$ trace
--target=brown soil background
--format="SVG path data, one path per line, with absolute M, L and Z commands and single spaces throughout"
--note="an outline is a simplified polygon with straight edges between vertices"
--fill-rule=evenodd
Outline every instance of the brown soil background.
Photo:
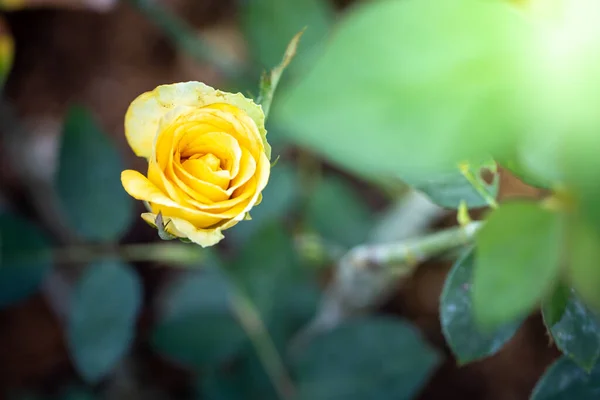
M 194 79 L 218 85 L 219 75 L 208 66 L 200 65 L 179 54 L 157 29 L 126 3 L 103 15 L 82 11 L 50 10 L 22 11 L 8 15 L 7 19 L 16 41 L 17 53 L 13 71 L 7 85 L 7 93 L 22 118 L 28 122 L 41 139 L 48 137 L 50 144 L 58 133 L 56 127 L 70 103 L 77 102 L 91 108 L 107 132 L 111 132 L 131 167 L 141 167 L 138 160 L 127 150 L 122 127 L 124 113 L 131 100 L 139 94 L 159 84 Z M 447 353 L 448 359 L 421 395 L 421 400 L 456 399 L 519 400 L 527 398 L 539 376 L 558 353 L 550 344 L 539 316 L 532 316 L 507 346 L 496 355 L 486 360 L 458 368 L 447 350 L 440 330 L 437 312 L 439 295 L 450 264 L 432 262 L 421 267 L 412 279 L 405 283 L 383 311 L 407 317 L 416 323 L 433 344 Z M 39 295 L 29 300 L 9 309 L 0 311 L 0 400 L 7 389 L 28 386 L 45 387 L 51 390 L 73 375 L 60 323 Z M 231 0 L 172 0 L 164 2 L 195 26 L 228 49 L 243 56 L 243 41 L 236 27 L 236 6 Z M 144 377 L 153 385 L 162 387 L 174 399 L 185 392 L 186 375 L 147 355 L 145 359 Z M 537 191 L 524 185 L 507 174 L 502 174 L 501 198 L 538 196 Z M 138 269 L 146 283 L 146 296 L 151 297 L 169 274 L 168 270 L 139 265 Z M 5 162 L 1 162 L 0 184 L 16 203 L 24 197 L 20 183 Z M 145 242 L 154 240 L 154 235 L 141 223 L 133 227 L 126 240 L 130 242 Z M 144 315 L 140 323 L 140 338 L 144 335 L 151 315 Z M 441 225 L 452 225 L 453 217 L 449 216 Z

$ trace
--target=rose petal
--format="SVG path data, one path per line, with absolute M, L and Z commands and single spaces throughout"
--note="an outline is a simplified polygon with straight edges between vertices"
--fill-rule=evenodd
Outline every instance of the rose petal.
M 251 201 L 252 206 L 255 205 L 259 195 L 266 186 L 268 182 L 270 174 L 270 163 L 265 154 L 263 152 L 259 158 L 254 177 L 252 177 L 256 179 L 256 190 L 255 188 L 256 198 Z M 235 190 L 232 194 L 233 197 L 238 196 L 246 190 L 246 187 L 242 186 Z
M 242 156 L 240 162 L 240 172 L 232 181 L 227 193 L 231 195 L 240 187 L 249 181 L 251 177 L 255 174 L 257 167 L 256 162 L 245 148 L 242 152 Z
M 174 217 L 179 217 L 188 221 L 197 227 L 202 228 L 213 225 L 225 219 L 237 218 L 239 214 L 243 212 L 245 205 L 241 204 L 223 212 L 207 212 L 187 207 L 177 203 L 170 199 L 157 187 L 139 172 L 131 170 L 127 170 L 122 172 L 121 178 L 123 186 L 128 193 L 136 199 L 147 201 L 150 205 L 153 212 L 157 214 L 162 211 L 164 215 L 168 215 Z
M 137 171 L 131 170 L 126 170 L 121 173 L 121 181 L 124 188 L 128 194 L 138 200 L 143 200 L 151 203 L 155 203 L 173 207 L 179 207 L 178 203 L 175 202 L 170 199 L 157 187 L 143 175 Z
M 196 159 L 189 159 L 185 161 L 181 165 L 190 175 L 194 176 L 203 181 L 211 182 L 225 191 L 228 187 L 231 179 L 229 177 L 229 172 L 224 170 L 214 170 L 209 162 L 212 154 L 206 154 L 206 155 Z M 217 162 L 220 161 L 214 156 Z
M 208 247 L 216 244 L 221 241 L 224 237 L 220 230 L 223 228 L 203 229 L 199 229 L 195 227 L 187 221 L 177 218 L 171 218 L 172 223 L 178 231 L 185 235 L 191 241 L 203 247 Z
M 212 203 L 224 201 L 230 198 L 230 195 L 222 188 L 212 183 L 204 181 L 192 175 L 178 163 L 174 163 L 167 169 L 167 177 L 172 179 L 178 183 L 179 186 L 183 191 L 185 186 L 190 189 L 190 194 L 196 193 L 209 199 L 211 204 Z M 171 170 L 173 171 L 171 176 Z
M 199 82 L 186 82 L 167 85 L 162 85 L 150 92 L 144 93 L 134 100 L 127 111 L 125 119 L 125 134 L 130 145 L 136 155 L 148 158 L 152 155 L 152 146 L 162 117 L 177 106 L 199 107 L 216 103 L 224 103 L 231 104 L 245 111 L 258 127 L 262 139 L 266 144 L 266 131 L 264 127 L 265 118 L 261 107 L 245 97 L 240 93 L 233 94 L 219 91 Z
M 230 172 L 229 176 L 234 177 L 238 174 L 240 159 L 242 155 L 242 150 L 239 143 L 232 135 L 222 132 L 211 132 L 201 135 L 193 135 L 186 133 L 182 139 L 178 146 L 182 158 L 188 158 L 198 154 L 206 154 L 210 153 L 218 157 L 221 161 L 223 165 L 223 169 Z
M 246 131 L 251 142 L 256 142 L 258 138 L 258 143 L 262 143 L 262 147 L 270 160 L 271 155 L 271 148 L 266 139 L 266 131 L 264 128 L 264 118 L 262 121 L 258 121 L 249 114 L 243 107 L 232 107 L 232 103 L 217 103 L 210 106 L 211 109 L 219 110 L 224 112 L 224 114 L 217 114 L 221 117 L 229 121 L 231 115 L 235 116 L 238 121 L 246 128 L 240 132 Z M 240 112 L 240 110 L 246 111 L 245 113 Z
M 204 247 L 212 246 L 224 238 L 221 232 L 222 228 L 206 229 L 200 229 L 196 228 L 187 221 L 176 218 L 167 217 L 163 216 L 163 219 L 165 227 L 164 229 L 171 235 L 182 238 L 186 238 Z M 143 213 L 141 216 L 146 222 L 155 227 L 156 227 L 155 221 L 157 214 L 151 213 Z

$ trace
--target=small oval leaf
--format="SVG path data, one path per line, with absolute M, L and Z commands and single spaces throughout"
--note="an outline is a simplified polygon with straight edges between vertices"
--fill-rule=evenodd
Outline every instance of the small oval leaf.
M 89 383 L 94 384 L 106 376 L 128 351 L 134 337 L 137 316 L 142 300 L 142 285 L 139 278 L 127 265 L 117 261 L 104 260 L 90 265 L 79 281 L 74 291 L 68 324 L 68 344 L 73 361 L 81 376 Z
M 152 334 L 152 344 L 157 351 L 168 359 L 187 367 L 195 369 L 202 369 L 220 362 L 235 354 L 245 342 L 246 334 L 238 322 L 232 310 L 231 297 L 232 288 L 226 277 L 219 269 L 210 267 L 199 272 L 187 273 L 179 280 L 173 283 L 166 295 L 166 307 L 161 316 L 159 321 Z
M 473 249 L 469 249 L 454 264 L 445 282 L 440 301 L 440 320 L 443 334 L 459 364 L 469 363 L 495 354 L 507 342 L 512 338 L 519 327 L 521 323 L 510 323 L 500 327 L 491 332 L 483 332 L 476 323 L 473 311 L 472 292 L 473 283 L 474 255 Z
M 363 400 L 367 399 L 390 400 L 406 400 L 415 398 L 439 363 L 439 356 L 420 336 L 413 326 L 404 321 L 387 317 L 362 317 L 347 322 L 328 332 L 314 338 L 292 363 L 297 377 L 298 399 L 307 400 Z
M 563 289 L 558 289 L 553 296 L 553 300 L 545 301 L 542 308 L 544 320 L 558 348 L 566 355 L 575 361 L 579 366 L 587 371 L 591 370 L 600 356 L 600 320 L 576 295 L 572 289 L 566 289 L 566 299 Z M 557 319 L 556 309 L 565 299 L 563 313 Z
M 60 153 L 58 173 L 55 181 L 56 189 L 63 206 L 63 211 L 72 227 L 81 235 L 92 240 L 118 240 L 130 225 L 133 215 L 133 202 L 121 186 L 120 175 L 124 167 L 120 155 L 114 145 L 101 130 L 87 110 L 79 107 L 73 107 L 68 113 L 65 124 Z
M 37 226 L 25 219 L 14 215 L 0 215 L 0 308 L 5 307 L 25 299 L 35 293 L 52 268 L 52 256 L 50 243 L 48 238 Z
M 536 385 L 531 396 L 530 400 L 597 400 L 600 396 L 600 364 L 598 364 L 588 373 L 579 367 L 572 361 L 565 357 L 561 357 L 550 367 L 540 379 Z

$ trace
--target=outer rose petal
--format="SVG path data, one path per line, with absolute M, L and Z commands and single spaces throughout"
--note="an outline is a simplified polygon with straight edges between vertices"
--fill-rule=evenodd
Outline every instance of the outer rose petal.
M 190 223 L 182 219 L 177 218 L 163 217 L 165 229 L 171 235 L 182 238 L 186 238 L 203 247 L 209 247 L 221 241 L 224 237 L 221 232 L 222 228 L 220 227 L 212 229 L 199 229 L 195 227 Z M 146 222 L 155 227 L 156 214 L 150 213 L 143 213 L 142 217 Z
M 255 122 L 260 132 L 267 155 L 270 159 L 270 147 L 266 140 L 265 117 L 261 107 L 245 97 L 240 93 L 233 94 L 220 91 L 202 83 L 193 81 L 159 86 L 151 92 L 147 92 L 141 95 L 132 102 L 125 116 L 125 133 L 128 141 L 135 154 L 142 157 L 149 158 L 152 154 L 154 139 L 158 131 L 159 124 L 163 116 L 176 107 L 199 107 L 216 103 L 226 103 L 231 104 L 245 111 Z

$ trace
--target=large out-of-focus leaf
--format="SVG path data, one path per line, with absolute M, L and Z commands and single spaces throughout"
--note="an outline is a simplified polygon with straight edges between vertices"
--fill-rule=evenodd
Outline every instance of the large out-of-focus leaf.
M 349 321 L 328 332 L 314 338 L 297 356 L 293 363 L 293 369 L 297 379 L 298 399 L 307 400 L 362 400 L 366 399 L 391 400 L 414 399 L 428 379 L 439 362 L 439 356 L 430 346 L 425 343 L 416 330 L 405 321 L 382 317 L 367 317 Z
M 589 373 L 582 369 L 566 357 L 562 357 L 555 362 L 545 373 L 538 382 L 531 396 L 530 400 L 595 400 L 600 398 L 600 364 L 597 364 Z
M 385 0 L 364 3 L 350 11 L 337 28 L 325 51 L 305 78 L 285 94 L 281 93 L 272 113 L 273 118 L 288 129 L 290 137 L 297 143 L 321 154 L 331 161 L 363 176 L 371 177 L 392 176 L 415 182 L 430 178 L 434 172 L 445 171 L 464 160 L 504 151 L 513 145 L 512 125 L 519 123 L 518 117 L 513 119 L 515 66 L 516 54 L 522 54 L 521 45 L 527 42 L 521 32 L 526 20 L 509 2 L 468 0 Z
M 600 312 L 600 292 L 598 289 L 600 286 L 600 236 L 599 231 L 594 228 L 590 221 L 585 221 L 581 219 L 575 219 L 570 222 L 568 236 L 569 244 L 567 248 L 568 252 L 568 272 L 572 285 L 580 297 L 597 312 Z
M 512 338 L 521 323 L 510 323 L 500 327 L 491 332 L 482 331 L 475 321 L 472 301 L 474 256 L 473 251 L 469 250 L 457 260 L 446 279 L 440 301 L 440 320 L 443 333 L 458 362 L 464 364 L 493 355 L 502 348 L 505 343 Z
M 24 299 L 36 292 L 51 268 L 52 262 L 52 255 L 49 240 L 41 230 L 28 220 L 12 215 L 0 215 L 0 308 L 7 306 Z
M 503 204 L 486 218 L 486 222 L 476 239 L 476 252 L 473 291 L 474 310 L 477 321 L 487 329 L 492 329 L 525 316 L 535 308 L 544 296 L 550 292 L 558 277 L 562 251 L 563 230 L 560 215 L 542 208 L 534 202 L 518 201 Z
M 63 206 L 63 210 L 71 226 L 80 234 L 91 240 L 117 240 L 126 230 L 133 218 L 133 202 L 121 186 L 120 174 L 124 167 L 119 153 L 114 145 L 96 123 L 88 111 L 79 107 L 72 107 L 66 118 L 60 153 L 58 173 L 56 177 L 56 188 Z
M 9 72 L 12 65 L 14 54 L 14 43 L 11 35 L 8 29 L 7 25 L 0 15 L 0 88 L 1 88 Z
M 270 69 L 279 63 L 289 41 L 300 31 L 304 28 L 306 29 L 299 47 L 299 57 L 301 58 L 323 40 L 329 29 L 333 15 L 329 1 L 324 0 L 252 0 L 245 1 L 240 13 L 244 30 L 248 39 L 251 53 L 264 68 Z
M 89 383 L 96 383 L 107 375 L 128 351 L 134 338 L 137 316 L 142 300 L 142 285 L 140 279 L 127 265 L 117 261 L 102 261 L 90 265 L 83 276 L 77 284 L 72 301 L 68 324 L 68 344 L 71 356 L 79 373 Z
M 201 272 L 187 273 L 171 285 L 166 295 L 166 304 L 159 321 L 152 335 L 152 343 L 156 350 L 169 359 L 188 367 L 199 369 L 211 366 L 232 356 L 240 349 L 245 340 L 246 336 L 233 313 L 231 301 L 232 289 L 226 278 L 218 269 L 211 267 L 206 267 Z
M 545 323 L 549 330 L 557 347 L 566 355 L 574 361 L 582 368 L 588 371 L 592 369 L 600 356 L 600 320 L 597 315 L 591 312 L 586 305 L 579 300 L 572 289 L 566 289 L 567 296 L 562 315 L 558 318 L 552 315 L 555 306 L 563 302 L 563 292 L 560 288 L 549 301 L 545 302 L 542 308 Z
M 349 182 L 340 177 L 332 176 L 325 176 L 319 182 L 313 193 L 309 196 L 306 213 L 307 224 L 325 239 L 334 243 L 348 247 L 362 243 L 367 237 L 374 221 L 373 216 L 365 202 L 358 194 L 354 188 L 350 186 Z

